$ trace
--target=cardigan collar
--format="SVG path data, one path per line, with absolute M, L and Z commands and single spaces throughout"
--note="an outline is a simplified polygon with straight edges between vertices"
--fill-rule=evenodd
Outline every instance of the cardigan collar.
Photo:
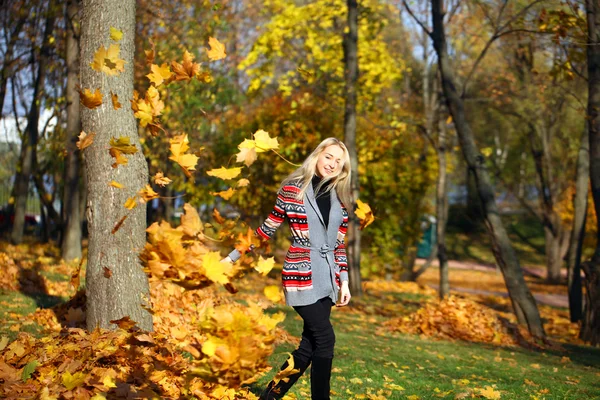
M 336 224 L 329 223 L 327 229 L 325 226 L 324 220 L 317 204 L 314 191 L 312 183 L 308 185 L 305 195 L 305 199 L 309 204 L 311 209 L 317 216 L 324 230 L 326 229 L 327 241 L 334 243 L 337 238 L 337 233 L 340 226 L 333 226 Z M 332 213 L 341 213 L 341 204 L 339 201 L 335 190 L 331 190 L 331 200 L 330 221 L 332 221 Z M 309 210 L 307 207 L 307 213 Z

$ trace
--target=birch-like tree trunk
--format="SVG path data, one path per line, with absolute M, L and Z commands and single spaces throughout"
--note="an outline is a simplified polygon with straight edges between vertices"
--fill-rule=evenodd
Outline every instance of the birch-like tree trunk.
M 457 84 L 453 69 L 450 63 L 443 20 L 444 16 L 442 0 L 432 0 L 432 14 L 433 30 L 431 35 L 438 58 L 438 62 L 442 78 L 442 89 L 449 111 L 453 118 L 464 159 L 469 169 L 474 175 L 478 194 L 481 202 L 484 221 L 491 238 L 494 255 L 503 275 L 514 310 L 519 322 L 527 325 L 530 333 L 537 337 L 544 337 L 545 334 L 539 312 L 534 298 L 526 285 L 521 267 L 500 217 L 495 201 L 494 191 L 485 164 L 485 159 L 477 147 L 471 128 L 467 119 L 463 100 L 457 88 Z
M 344 142 L 349 152 L 352 172 L 351 185 L 353 197 L 358 200 L 359 194 L 358 165 L 358 159 L 356 145 L 356 118 L 358 67 L 357 49 L 358 41 L 358 7 L 357 0 L 347 0 L 348 18 L 348 30 L 344 37 L 345 86 Z M 360 268 L 360 237 L 359 222 L 354 213 L 350 211 L 351 217 L 347 236 L 348 258 L 350 269 L 350 289 L 354 296 L 362 295 Z M 345 205 L 352 209 L 355 205 Z
M 117 326 L 109 322 L 128 316 L 143 330 L 152 330 L 152 316 L 142 306 L 149 291 L 148 280 L 142 269 L 138 255 L 145 243 L 146 207 L 140 205 L 128 211 L 124 206 L 127 199 L 134 195 L 148 183 L 148 167 L 141 150 L 136 121 L 128 103 L 133 93 L 133 85 L 135 17 L 136 0 L 84 0 L 82 4 L 81 25 L 81 89 L 101 90 L 104 104 L 94 109 L 82 107 L 81 118 L 83 130 L 88 134 L 96 133 L 94 143 L 85 150 L 85 164 L 87 184 L 87 218 L 89 230 L 88 262 L 86 276 L 87 312 L 87 329 L 92 330 L 97 327 L 113 329 Z M 96 51 L 102 46 L 108 48 L 114 41 L 110 39 L 109 30 L 113 26 L 124 33 L 118 44 L 120 48 L 119 57 L 125 61 L 125 71 L 114 77 L 90 68 Z M 114 161 L 108 151 L 110 138 L 129 137 L 130 143 L 138 147 L 138 153 L 126 156 L 129 162 L 116 168 L 111 167 Z M 124 106 L 114 111 L 111 99 L 111 92 L 117 95 Z M 108 184 L 113 180 L 125 186 L 119 190 Z
M 61 248 L 62 258 L 68 261 L 81 258 L 82 254 L 81 239 L 80 192 L 80 154 L 75 144 L 80 131 L 81 124 L 80 117 L 80 106 L 79 97 L 76 87 L 79 81 L 79 39 L 80 31 L 79 8 L 80 0 L 68 0 L 66 7 L 66 31 L 67 37 L 66 46 L 67 81 L 65 94 L 67 105 L 66 144 L 67 154 L 64 177 L 63 210 L 62 220 L 63 224 L 63 230 Z

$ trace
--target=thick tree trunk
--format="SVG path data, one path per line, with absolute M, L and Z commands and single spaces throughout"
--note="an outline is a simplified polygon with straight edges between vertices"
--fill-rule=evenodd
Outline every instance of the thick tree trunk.
M 37 65 L 37 73 L 35 79 L 31 104 L 29 111 L 25 137 L 21 144 L 21 151 L 15 179 L 14 189 L 15 203 L 15 211 L 13 227 L 11 234 L 11 240 L 14 245 L 22 242 L 24 230 L 26 208 L 30 178 L 36 156 L 38 139 L 39 134 L 38 129 L 40 106 L 44 89 L 45 80 L 49 62 L 52 33 L 55 21 L 54 8 L 54 1 L 50 1 L 48 8 L 42 46 L 40 50 Z
M 81 18 L 81 54 L 80 69 L 82 89 L 100 90 L 103 96 L 103 105 L 93 110 L 82 107 L 81 118 L 83 130 L 89 134 L 96 133 L 94 143 L 84 151 L 87 182 L 87 218 L 89 229 L 88 261 L 86 274 L 87 314 L 87 329 L 92 330 L 98 327 L 112 329 L 117 326 L 109 322 L 127 316 L 145 330 L 152 330 L 152 316 L 142 307 L 149 292 L 148 281 L 137 256 L 145 245 L 146 209 L 142 205 L 128 211 L 124 206 L 128 197 L 132 197 L 148 183 L 148 168 L 141 150 L 137 127 L 131 108 L 126 106 L 114 111 L 111 100 L 111 92 L 117 95 L 124 105 L 132 96 L 133 86 L 135 15 L 135 0 L 83 0 Z M 115 27 L 123 32 L 119 55 L 125 62 L 125 71 L 114 77 L 94 70 L 90 67 L 95 52 L 103 45 L 107 49 L 112 42 L 109 36 L 109 27 Z M 113 160 L 108 151 L 110 138 L 127 137 L 138 150 L 136 154 L 127 156 L 128 164 L 112 168 Z M 113 180 L 124 185 L 125 189 L 117 189 L 108 184 Z M 123 217 L 127 217 L 117 228 L 117 224 L 122 221 Z
M 583 243 L 585 232 L 586 219 L 588 204 L 589 157 L 589 144 L 588 127 L 586 123 L 581 139 L 577 162 L 576 183 L 576 192 L 574 200 L 574 213 L 572 233 L 567 258 L 567 265 L 568 273 L 567 277 L 570 318 L 572 322 L 577 322 L 581 320 L 583 307 L 582 298 L 581 265 L 581 259 Z
M 61 250 L 62 258 L 67 261 L 81 258 L 82 254 L 81 239 L 80 192 L 80 154 L 75 144 L 80 131 L 81 124 L 80 117 L 80 104 L 76 86 L 79 81 L 79 36 L 80 32 L 79 11 L 79 0 L 68 0 L 66 10 L 66 30 L 67 34 L 66 49 L 67 76 L 66 93 L 67 110 L 66 141 L 67 156 L 64 176 L 63 213 L 62 217 L 63 227 Z
M 439 291 L 439 295 L 440 299 L 444 299 L 449 295 L 450 289 L 449 278 L 448 259 L 445 244 L 445 237 L 448 214 L 447 187 L 448 187 L 447 172 L 447 161 L 446 157 L 447 149 L 447 134 L 446 123 L 443 118 L 439 118 L 439 132 L 437 153 L 438 163 L 438 177 L 436 187 L 436 208 L 437 224 L 436 228 L 437 232 L 437 254 L 439 262 L 439 274 L 440 278 Z
M 568 232 L 563 231 L 561 226 L 558 226 L 560 222 L 554 225 L 557 230 L 556 232 L 552 232 L 551 228 L 545 227 L 545 251 L 547 271 L 547 281 L 551 283 L 559 283 L 561 280 L 561 271 L 568 248 L 570 236 L 570 231 Z M 559 219 L 557 215 L 555 219 Z
M 348 31 L 344 36 L 345 86 L 344 142 L 348 149 L 351 161 L 352 176 L 351 183 L 353 197 L 357 199 L 359 195 L 358 164 L 358 159 L 356 147 L 356 116 L 358 68 L 357 48 L 358 40 L 358 7 L 357 0 L 347 0 L 348 18 Z M 360 225 L 355 215 L 351 212 L 351 219 L 348 231 L 348 258 L 350 269 L 350 288 L 353 295 L 358 296 L 362 294 L 360 267 Z M 350 209 L 355 205 L 347 205 Z
M 484 158 L 475 143 L 474 137 L 466 117 L 463 100 L 460 96 L 449 58 L 443 22 L 442 0 L 432 0 L 432 14 L 433 28 L 432 37 L 442 77 L 442 87 L 448 108 L 453 118 L 464 158 L 468 167 L 475 175 L 478 192 L 482 207 L 484 220 L 492 241 L 492 247 L 497 263 L 502 271 L 510 298 L 519 323 L 527 324 L 530 333 L 537 337 L 544 337 L 545 333 L 535 300 L 528 288 L 524 279 L 523 272 L 499 215 L 493 190 L 485 164 Z
M 588 28 L 587 62 L 588 66 L 588 105 L 587 116 L 589 131 L 590 178 L 592 193 L 597 220 L 597 238 L 600 239 L 600 0 L 586 0 L 586 8 Z M 581 339 L 594 345 L 600 344 L 600 240 L 597 240 L 596 249 L 591 261 L 581 264 L 585 273 L 586 297 L 586 304 L 580 334 Z

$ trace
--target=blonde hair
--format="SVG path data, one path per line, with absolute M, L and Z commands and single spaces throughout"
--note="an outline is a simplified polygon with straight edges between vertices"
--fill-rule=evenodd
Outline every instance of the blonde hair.
M 309 156 L 305 160 L 301 166 L 284 179 L 281 186 L 294 182 L 299 183 L 301 189 L 296 198 L 301 201 L 309 185 L 311 185 L 312 179 L 315 174 L 319 155 L 328 147 L 332 145 L 337 145 L 342 149 L 344 154 L 340 171 L 336 176 L 330 177 L 331 176 L 323 177 L 316 189 L 318 192 L 323 186 L 328 190 L 335 190 L 340 202 L 351 212 L 354 203 L 351 190 L 351 169 L 349 153 L 343 142 L 336 138 L 327 138 L 321 142 Z

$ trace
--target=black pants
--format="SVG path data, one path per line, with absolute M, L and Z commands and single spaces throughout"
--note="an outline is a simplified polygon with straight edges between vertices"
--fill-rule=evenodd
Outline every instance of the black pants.
M 330 297 L 325 297 L 310 305 L 304 306 L 295 306 L 294 308 L 304 321 L 304 325 L 301 342 L 298 348 L 293 353 L 298 359 L 307 364 L 315 357 L 327 358 L 331 359 L 334 355 L 335 335 L 330 319 L 331 309 L 334 304 Z

